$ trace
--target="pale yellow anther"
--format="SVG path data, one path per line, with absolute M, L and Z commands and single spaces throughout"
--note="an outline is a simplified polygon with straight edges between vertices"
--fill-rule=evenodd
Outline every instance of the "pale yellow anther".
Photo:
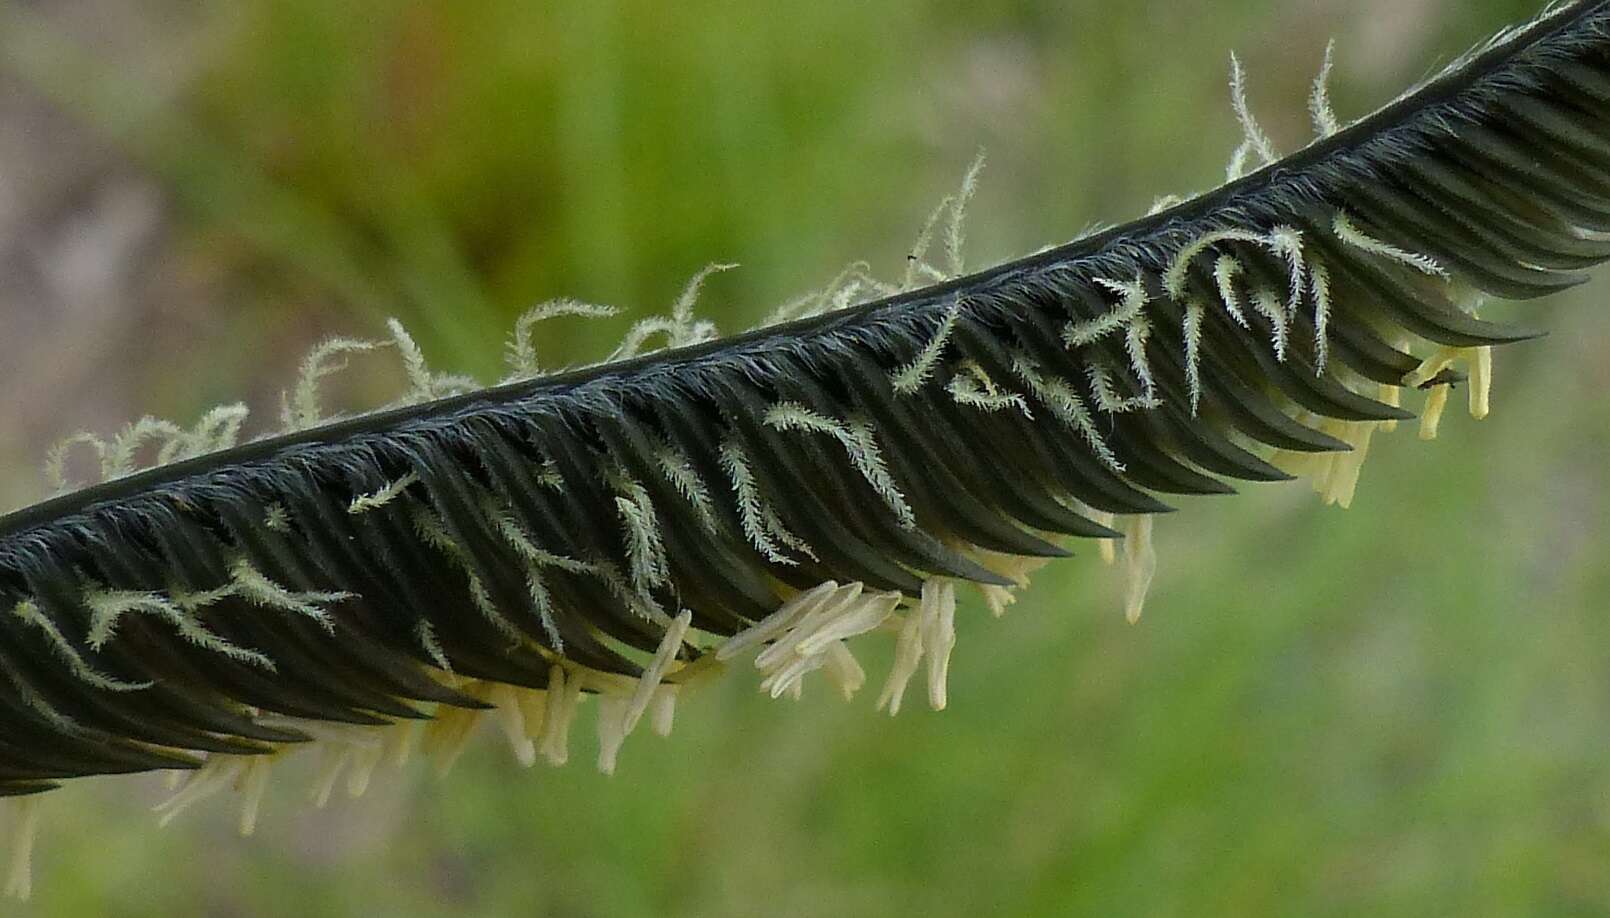
M 519 690 L 510 685 L 498 684 L 492 687 L 490 701 L 495 706 L 496 720 L 521 767 L 530 767 L 535 764 L 537 757 L 535 744 L 527 726 L 527 715 L 519 697 Z
M 1439 385 L 1432 388 L 1428 394 L 1419 429 L 1419 439 L 1426 441 L 1434 440 L 1438 435 L 1441 420 L 1449 398 L 1451 386 Z
M 865 684 L 867 676 L 863 668 L 843 641 L 833 642 L 824 652 L 825 660 L 823 668 L 846 702 L 853 700 L 854 696 Z
M 374 773 L 384 758 L 385 750 L 383 743 L 378 740 L 368 744 L 355 746 L 352 751 L 351 762 L 348 772 L 346 786 L 348 796 L 354 799 L 360 798 L 365 795 L 369 787 Z
M 954 619 L 956 608 L 954 581 L 947 578 L 926 580 L 923 591 L 923 606 L 930 606 L 929 585 L 937 583 L 931 609 L 925 609 L 923 628 L 924 655 L 927 662 L 927 680 L 930 709 L 937 711 L 945 709 L 948 703 L 948 671 L 952 652 L 956 642 Z
M 1330 454 L 1331 461 L 1324 485 L 1322 497 L 1326 505 L 1337 505 L 1344 509 L 1350 508 L 1354 498 L 1362 467 L 1368 456 L 1374 432 L 1383 425 L 1379 422 L 1344 422 L 1346 430 L 1342 437 L 1353 448 L 1350 453 Z
M 1105 565 L 1110 566 L 1116 563 L 1117 555 L 1118 539 L 1099 539 L 1098 548 L 1101 561 Z M 1099 525 L 1112 529 L 1116 518 L 1114 513 L 1102 511 L 1095 511 L 1090 514 L 1091 520 Z
M 1470 415 L 1477 420 L 1486 418 L 1490 412 L 1490 397 L 1492 377 L 1492 349 L 1488 346 L 1464 348 L 1444 346 L 1404 378 L 1404 385 L 1408 387 L 1424 386 L 1442 372 L 1456 363 L 1463 363 L 1469 370 L 1468 406 Z M 1421 439 L 1434 439 L 1442 410 L 1449 396 L 1446 385 L 1440 385 L 1432 388 L 1427 404 L 1427 417 L 1422 419 Z
M 569 732 L 582 698 L 581 673 L 567 674 L 561 666 L 556 664 L 550 668 L 550 680 L 547 690 L 548 709 L 544 721 L 544 733 L 539 743 L 539 751 L 551 765 L 560 766 L 568 762 Z
M 1011 588 L 1004 587 L 992 584 L 978 584 L 977 587 L 992 617 L 998 619 L 1004 617 L 1008 607 L 1016 602 L 1016 597 Z
M 401 769 L 407 766 L 411 760 L 424 729 L 424 722 L 420 721 L 400 722 L 386 730 L 384 740 L 386 752 L 386 757 L 394 768 Z
M 1488 346 L 1473 348 L 1473 355 L 1470 361 L 1469 412 L 1472 418 L 1479 420 L 1485 419 L 1490 413 L 1490 397 L 1492 378 L 1492 348 Z
M 1125 612 L 1126 620 L 1131 624 L 1137 623 L 1141 617 L 1148 592 L 1156 570 L 1157 557 L 1152 540 L 1152 517 L 1146 513 L 1129 518 L 1125 527 L 1124 554 Z
M 1396 408 L 1402 407 L 1402 387 L 1385 384 L 1381 384 L 1378 389 L 1377 400 L 1384 404 Z M 1381 433 L 1391 433 L 1397 430 L 1399 422 L 1394 418 L 1380 423 L 1379 429 Z
M 887 709 L 891 716 L 898 714 L 907 685 L 919 668 L 924 650 L 922 638 L 923 630 L 923 617 L 918 610 L 907 614 L 901 621 L 896 642 L 895 655 L 890 671 L 876 706 L 878 710 Z
M 676 656 L 691 625 L 692 615 L 691 611 L 684 610 L 672 623 L 663 636 L 653 659 L 637 682 L 624 717 L 623 730 L 628 736 L 635 728 L 639 720 L 648 710 L 663 679 L 676 661 Z
M 426 750 L 432 755 L 437 778 L 446 778 L 467 747 L 475 728 L 481 721 L 483 711 L 449 706 L 444 706 L 426 728 L 425 741 Z
M 654 733 L 661 737 L 669 736 L 674 726 L 675 708 L 680 686 L 673 684 L 662 684 L 657 688 L 650 707 L 651 728 Z
M 322 809 L 327 806 L 341 773 L 347 765 L 351 755 L 351 749 L 326 748 L 324 758 L 320 765 L 314 782 L 309 792 L 309 801 L 317 809 Z
M 603 695 L 598 699 L 598 712 L 597 729 L 599 748 L 596 766 L 599 772 L 606 775 L 613 775 L 617 766 L 619 753 L 627 734 L 626 721 L 631 702 L 625 696 Z
M 242 836 L 250 836 L 254 833 L 258 820 L 262 801 L 265 797 L 271 770 L 271 761 L 269 756 L 253 756 L 247 764 L 239 782 L 244 795 L 239 824 L 239 831 Z
M 213 755 L 199 768 L 190 772 L 177 791 L 167 799 L 153 807 L 153 812 L 160 814 L 158 825 L 164 827 L 191 805 L 208 798 L 232 786 L 243 773 L 246 760 L 253 757 L 232 755 Z
M 10 850 L 5 891 L 7 896 L 22 900 L 30 899 L 32 886 L 32 856 L 39 820 L 40 800 L 39 796 L 27 796 L 13 802 L 10 807 L 14 819 L 10 832 Z
M 1432 356 L 1423 360 L 1416 369 L 1404 377 L 1403 386 L 1411 388 L 1417 388 L 1423 386 L 1450 366 L 1461 357 L 1462 349 L 1448 346 L 1440 347 Z

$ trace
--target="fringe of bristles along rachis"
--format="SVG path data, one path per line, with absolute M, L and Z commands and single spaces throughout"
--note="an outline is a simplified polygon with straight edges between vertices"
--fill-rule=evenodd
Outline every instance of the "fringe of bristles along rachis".
M 692 313 L 705 270 L 665 316 L 637 323 L 608 363 L 550 374 L 538 363 L 535 330 L 547 318 L 611 311 L 563 300 L 521 318 L 509 344 L 510 377 L 492 388 L 434 372 L 397 322 L 385 342 L 332 340 L 308 356 L 273 436 L 240 443 L 246 408 L 225 406 L 187 427 L 147 417 L 107 440 L 81 433 L 52 450 L 47 471 L 59 495 L 0 520 L 0 729 L 0 793 L 16 797 L 9 892 L 26 896 L 39 793 L 75 776 L 166 770 L 174 782 L 161 821 L 222 790 L 241 795 L 241 831 L 252 832 L 276 760 L 311 745 L 325 758 L 310 796 L 322 806 L 340 783 L 360 795 L 377 769 L 428 751 L 445 774 L 483 719 L 496 724 L 522 764 L 566 762 L 578 709 L 592 696 L 602 771 L 643 721 L 667 734 L 679 695 L 725 663 L 752 658 L 764 692 L 798 697 L 816 670 L 848 699 L 867 682 L 850 646 L 880 632 L 893 638 L 894 666 L 877 691 L 877 707 L 896 714 L 920 671 L 931 708 L 945 707 L 959 586 L 974 585 L 997 617 L 1036 568 L 1087 538 L 1124 571 L 1127 617 L 1138 619 L 1156 563 L 1150 537 L 1161 494 L 1227 494 L 1223 480 L 1309 478 L 1328 503 L 1350 504 L 1371 439 L 1409 418 L 1403 394 L 1424 391 L 1420 435 L 1433 437 L 1454 384 L 1468 381 L 1471 414 L 1487 414 L 1492 346 L 1532 336 L 1476 317 L 1484 296 L 1529 299 L 1572 285 L 1610 253 L 1610 2 L 1566 3 L 1489 43 L 1375 114 L 1343 127 L 1326 97 L 1329 54 L 1309 102 L 1318 140 L 1282 160 L 1254 119 L 1239 62 L 1232 62 L 1232 103 L 1245 135 L 1222 187 L 1188 199 L 1162 199 L 1148 216 L 980 273 L 966 274 L 962 217 L 981 164 L 925 224 L 898 283 L 853 264 L 824 289 L 781 307 L 765 327 L 725 340 Z M 400 403 L 364 416 L 328 418 L 319 384 L 358 353 L 382 348 L 401 354 L 410 387 Z M 91 461 L 103 480 L 72 491 L 66 470 Z

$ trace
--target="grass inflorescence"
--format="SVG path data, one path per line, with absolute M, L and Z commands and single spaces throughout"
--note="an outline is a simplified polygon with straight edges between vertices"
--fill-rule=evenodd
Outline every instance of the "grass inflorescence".
M 448 768 L 483 716 L 496 722 L 522 762 L 565 763 L 580 705 L 595 698 L 600 769 L 613 772 L 622 743 L 645 721 L 666 733 L 684 689 L 749 652 L 767 693 L 796 696 L 816 673 L 849 698 L 869 681 L 850 642 L 882 632 L 896 650 L 877 705 L 895 714 L 920 671 L 929 705 L 944 708 L 960 586 L 974 585 L 997 615 L 1036 568 L 1088 538 L 1123 566 L 1129 618 L 1138 618 L 1156 563 L 1149 536 L 1168 495 L 1231 493 L 1228 482 L 1308 478 L 1329 503 L 1350 503 L 1371 438 L 1417 416 L 1403 405 L 1422 390 L 1421 436 L 1433 437 L 1454 385 L 1467 384 L 1472 415 L 1488 413 L 1493 348 L 1534 334 L 1478 316 L 1488 298 L 1531 299 L 1577 284 L 1610 250 L 1610 2 L 1573 2 L 1499 37 L 1375 114 L 1344 127 L 1331 109 L 1322 72 L 1309 103 L 1318 140 L 1282 159 L 1253 116 L 1240 63 L 1232 64 L 1231 99 L 1246 136 L 1222 187 L 1006 265 L 966 274 L 961 219 L 979 168 L 925 226 L 901 283 L 883 283 L 855 264 L 825 289 L 779 309 L 776 323 L 725 339 L 693 313 L 703 271 L 665 317 L 640 321 L 608 363 L 547 373 L 533 329 L 553 315 L 605 315 L 607 308 L 561 300 L 530 312 L 508 342 L 509 374 L 498 386 L 435 373 L 400 323 L 381 342 L 335 339 L 308 356 L 273 435 L 241 443 L 245 409 L 219 408 L 190 427 L 144 418 L 113 437 L 73 436 L 48 461 L 58 496 L 0 519 L 0 789 L 21 798 L 12 891 L 24 893 L 38 794 L 72 777 L 157 770 L 182 773 L 163 819 L 220 790 L 243 792 L 242 831 L 253 829 L 274 759 L 312 743 L 327 751 L 313 797 L 325 800 L 342 777 L 358 793 L 383 761 L 406 761 L 418 745 Z M 410 387 L 398 404 L 368 415 L 330 417 L 319 382 L 355 356 L 383 348 L 401 355 Z M 66 471 L 87 455 L 101 481 L 74 490 Z

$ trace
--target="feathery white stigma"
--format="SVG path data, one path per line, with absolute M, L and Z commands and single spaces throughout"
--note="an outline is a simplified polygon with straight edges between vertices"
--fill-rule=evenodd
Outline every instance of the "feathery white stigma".
M 1352 247 L 1408 266 L 1428 276 L 1447 278 L 1448 274 L 1442 266 L 1429 257 L 1411 252 L 1369 236 L 1357 227 L 1345 211 L 1338 211 L 1332 222 L 1332 231 L 1340 241 Z
M 1342 129 L 1331 103 L 1329 91 L 1329 85 L 1334 65 L 1335 40 L 1327 44 L 1321 68 L 1313 83 L 1309 101 L 1309 108 L 1311 119 L 1316 135 L 1321 138 L 1329 137 Z

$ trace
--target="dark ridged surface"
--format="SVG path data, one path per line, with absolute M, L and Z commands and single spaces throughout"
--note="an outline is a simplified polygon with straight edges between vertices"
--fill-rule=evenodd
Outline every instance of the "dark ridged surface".
M 1474 319 L 1449 285 L 1350 244 L 1332 229 L 1341 212 L 1373 239 L 1434 259 L 1460 282 L 1499 298 L 1528 299 L 1570 286 L 1610 254 L 1610 244 L 1576 230 L 1610 230 L 1610 3 L 1574 3 L 1360 123 L 1258 173 L 1160 214 L 977 275 L 848 310 L 700 346 L 359 418 L 149 471 L 44 503 L 0 519 L 0 793 L 31 793 L 72 775 L 193 766 L 192 752 L 258 752 L 301 735 L 255 722 L 252 710 L 360 725 L 420 716 L 418 702 L 479 703 L 438 682 L 427 667 L 447 662 L 458 675 L 542 688 L 553 658 L 631 676 L 664 634 L 653 613 L 691 609 L 696 629 L 729 636 L 769 612 L 784 592 L 830 579 L 915 594 L 931 575 L 1006 584 L 957 545 L 1038 557 L 1065 553 L 1043 535 L 1114 537 L 1086 512 L 1153 513 L 1167 509 L 1153 494 L 1228 494 L 1226 479 L 1262 481 L 1287 477 L 1246 445 L 1315 452 L 1345 445 L 1292 419 L 1295 409 L 1354 423 L 1410 416 L 1351 388 L 1351 376 L 1393 386 L 1420 363 L 1395 344 L 1401 332 L 1461 348 L 1518 340 L 1532 333 Z M 329 620 L 242 595 L 219 599 L 197 616 L 219 638 L 269 658 L 273 668 L 187 643 L 166 621 L 127 614 L 113 639 L 93 649 L 86 595 L 95 590 L 201 593 L 227 584 L 241 561 L 290 592 L 350 594 L 324 604 Z M 1108 284 L 1140 279 L 1148 296 L 1144 350 L 1157 404 L 1142 410 L 1102 414 L 1090 368 L 1104 366 L 1117 399 L 1147 396 L 1122 330 L 1070 350 L 1061 339 L 1066 324 L 1096 319 L 1121 305 Z M 1300 232 L 1306 257 L 1329 274 L 1328 363 L 1321 367 L 1314 288 L 1289 289 L 1289 266 L 1266 246 L 1232 239 L 1207 247 L 1189 263 L 1176 302 L 1162 281 L 1177 253 L 1205 234 L 1230 227 L 1266 234 L 1286 226 Z M 776 429 L 765 413 L 785 401 L 841 424 L 866 423 L 917 525 L 908 528 L 832 435 Z M 737 450 L 780 526 L 812 547 L 774 559 L 754 544 L 723 458 Z M 619 502 L 635 484 L 657 518 L 668 577 L 636 584 Z M 1082 399 L 1114 463 L 1016 371 L 1021 362 Z M 966 360 L 1033 413 L 961 405 L 946 388 Z M 960 309 L 932 378 L 914 392 L 895 391 L 889 377 L 917 356 L 956 303 Z M 79 677 L 43 629 L 8 610 L 28 601 L 97 674 L 150 688 L 112 691 Z M 1270 347 L 1277 328 L 1250 306 L 1258 286 L 1299 304 L 1287 317 L 1285 354 Z M 665 450 L 683 458 L 710 495 L 706 514 L 658 466 Z M 1212 272 L 1216 258 L 1233 256 L 1245 326 L 1227 313 Z M 348 505 L 409 475 L 418 477 L 395 502 L 355 515 Z M 1204 308 L 1196 361 L 1188 359 L 1184 319 L 1193 303 Z M 517 540 L 589 567 L 536 565 L 521 553 Z M 533 596 L 532 573 L 539 575 L 548 613 Z

